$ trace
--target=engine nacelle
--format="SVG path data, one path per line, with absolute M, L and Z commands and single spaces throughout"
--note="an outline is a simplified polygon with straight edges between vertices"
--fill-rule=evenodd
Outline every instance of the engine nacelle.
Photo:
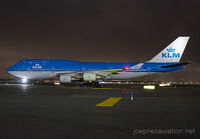
M 83 73 L 83 80 L 86 81 L 96 81 L 97 79 L 97 75 L 94 73 Z
M 60 78 L 60 82 L 63 83 L 71 83 L 72 79 L 71 76 L 67 75 L 61 75 Z

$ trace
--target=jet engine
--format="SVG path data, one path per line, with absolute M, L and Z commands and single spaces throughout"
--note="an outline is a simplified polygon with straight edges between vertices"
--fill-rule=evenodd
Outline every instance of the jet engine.
M 96 81 L 98 79 L 96 78 L 100 78 L 96 75 L 98 74 L 92 73 L 83 73 L 83 80 L 86 81 Z
M 68 75 L 61 75 L 60 78 L 60 82 L 63 83 L 71 83 L 72 79 L 72 77 Z

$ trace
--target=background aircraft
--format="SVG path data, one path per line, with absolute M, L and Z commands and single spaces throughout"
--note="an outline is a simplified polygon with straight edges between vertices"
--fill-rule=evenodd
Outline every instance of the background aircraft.
M 63 60 L 55 60 L 37 59 L 33 59 L 23 60 L 7 69 L 8 73 L 17 77 L 21 78 L 24 82 L 29 79 L 40 79 L 59 78 L 61 83 L 70 83 L 73 81 L 98 81 L 115 79 L 122 80 L 130 79 L 149 75 L 166 72 L 183 69 L 185 65 L 191 62 L 180 62 L 183 53 L 187 43 L 190 37 L 179 37 L 169 45 L 154 57 L 150 60 L 146 62 L 129 63 L 111 62 L 113 63 L 97 62 L 83 62 Z

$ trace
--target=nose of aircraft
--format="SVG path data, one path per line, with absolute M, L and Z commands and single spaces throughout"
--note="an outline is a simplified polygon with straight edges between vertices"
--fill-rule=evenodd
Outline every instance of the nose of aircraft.
M 11 66 L 7 68 L 7 72 L 12 71 L 16 68 L 13 68 L 16 66 L 14 65 Z
M 13 72 L 14 68 L 15 67 L 11 66 L 7 68 L 7 72 L 12 75 L 13 75 Z
M 8 72 L 12 70 L 12 66 L 8 67 L 6 71 Z
M 7 72 L 12 75 L 16 77 L 23 78 L 24 77 L 22 73 L 19 71 L 20 67 L 20 64 L 17 64 L 13 65 L 7 68 Z
M 15 64 L 7 68 L 7 72 L 10 74 L 15 76 L 14 72 L 15 73 L 16 70 L 17 72 L 17 64 Z
M 8 70 L 6 71 L 16 71 L 20 70 L 23 66 L 20 62 L 18 63 L 17 63 L 13 65 L 12 65 L 6 69 Z

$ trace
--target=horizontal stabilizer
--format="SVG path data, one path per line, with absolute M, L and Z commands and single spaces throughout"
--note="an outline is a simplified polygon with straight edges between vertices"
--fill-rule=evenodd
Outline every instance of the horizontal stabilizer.
M 172 68 L 186 65 L 191 63 L 191 61 L 186 61 L 188 62 L 183 62 L 175 64 L 172 64 L 164 66 L 160 66 L 160 68 Z

